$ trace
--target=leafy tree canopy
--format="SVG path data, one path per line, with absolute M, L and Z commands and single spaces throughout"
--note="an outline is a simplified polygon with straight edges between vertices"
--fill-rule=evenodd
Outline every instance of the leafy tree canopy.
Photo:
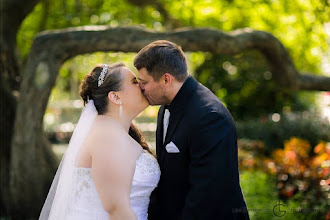
M 27 55 L 34 36 L 41 31 L 51 29 L 57 29 L 74 26 L 91 25 L 108 25 L 112 27 L 123 26 L 140 25 L 160 31 L 183 27 L 209 27 L 226 31 L 247 27 L 254 29 L 268 31 L 280 40 L 288 50 L 298 70 L 320 73 L 320 64 L 328 48 L 328 42 L 325 26 L 330 20 L 330 11 L 329 2 L 322 0 L 255 0 L 251 1 L 237 0 L 216 1 L 212 0 L 182 0 L 178 1 L 164 0 L 151 1 L 145 0 L 140 1 L 130 0 L 123 1 L 103 0 L 90 1 L 86 0 L 43 0 L 37 5 L 32 13 L 27 17 L 22 25 L 18 35 L 18 44 L 23 60 Z M 235 57 L 216 55 L 205 53 L 192 53 L 188 54 L 190 72 L 195 75 L 227 104 L 234 113 L 242 117 L 264 114 L 271 110 L 279 112 L 284 108 L 294 110 L 302 110 L 306 108 L 304 101 L 311 102 L 312 96 L 306 95 L 302 98 L 295 92 L 283 91 L 270 81 L 271 73 L 267 72 L 267 65 L 259 55 L 253 52 Z M 71 94 L 65 93 L 69 97 L 75 97 L 79 81 L 91 68 L 95 63 L 106 62 L 126 61 L 130 68 L 134 54 L 113 53 L 96 53 L 91 56 L 79 56 L 65 64 L 60 72 L 60 78 L 52 94 L 63 97 L 63 91 L 70 91 L 74 90 Z M 254 108 L 248 110 L 248 104 L 256 100 Z M 230 74 L 229 67 L 236 68 L 237 74 Z M 71 74 L 73 69 L 78 75 Z M 71 77 L 75 77 L 74 84 Z
M 114 27 L 140 24 L 158 31 L 165 31 L 169 28 L 193 26 L 191 27 L 210 27 L 226 31 L 232 31 L 239 28 L 247 27 L 270 32 L 280 40 L 288 49 L 298 69 L 308 71 L 319 71 L 319 65 L 323 55 L 327 50 L 327 36 L 323 25 L 330 21 L 330 11 L 329 2 L 322 0 L 255 0 L 251 1 L 237 0 L 182 0 L 178 1 L 166 0 L 158 0 L 156 5 L 147 0 L 138 1 L 137 5 L 132 4 L 133 0 L 129 1 L 101 0 L 90 1 L 86 0 L 43 0 L 37 5 L 32 13 L 25 19 L 18 36 L 18 44 L 23 56 L 27 54 L 33 38 L 39 32 L 46 29 L 58 29 L 72 26 L 93 25 L 109 25 Z M 159 3 L 166 12 L 160 13 Z

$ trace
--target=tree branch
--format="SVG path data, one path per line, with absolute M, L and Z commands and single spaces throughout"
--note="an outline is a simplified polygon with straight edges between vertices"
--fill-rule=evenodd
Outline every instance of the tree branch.
M 227 33 L 218 30 L 210 29 L 193 28 L 178 29 L 174 31 L 162 33 L 135 27 L 128 27 L 110 28 L 107 26 L 90 26 L 86 27 L 82 27 L 43 32 L 35 38 L 33 48 L 39 50 L 46 51 L 54 54 L 63 61 L 73 57 L 77 55 L 99 51 L 130 52 L 137 52 L 147 44 L 155 40 L 164 39 L 172 41 L 182 46 L 184 51 L 206 51 L 217 54 L 235 55 L 243 52 L 247 50 L 257 50 L 265 56 L 269 64 L 275 80 L 279 85 L 293 89 L 306 90 L 315 90 L 326 91 L 330 90 L 330 78 L 313 74 L 302 74 L 297 71 L 287 51 L 280 41 L 271 34 L 267 32 L 253 30 L 246 28 Z

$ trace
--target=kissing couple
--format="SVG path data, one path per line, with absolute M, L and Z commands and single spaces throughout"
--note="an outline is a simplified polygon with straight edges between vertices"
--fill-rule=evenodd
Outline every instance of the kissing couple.
M 98 65 L 83 80 L 80 93 L 85 106 L 57 171 L 40 215 L 39 220 L 134 220 L 185 220 L 250 219 L 239 181 L 237 135 L 235 124 L 230 113 L 213 93 L 188 74 L 186 59 L 181 47 L 169 41 L 159 40 L 149 44 L 139 51 L 134 61 L 134 65 L 138 71 L 138 78 L 122 63 Z M 156 156 L 153 156 L 139 129 L 132 124 L 132 120 L 149 105 L 161 105 L 158 114 L 156 136 Z

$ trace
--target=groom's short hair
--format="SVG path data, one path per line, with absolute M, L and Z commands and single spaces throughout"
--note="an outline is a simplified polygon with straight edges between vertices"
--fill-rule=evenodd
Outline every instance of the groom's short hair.
M 159 40 L 151 43 L 146 46 L 140 50 L 134 60 L 134 66 L 139 70 L 145 68 L 155 81 L 159 81 L 159 80 L 163 74 L 168 73 L 174 76 L 178 81 L 183 82 L 188 76 L 186 59 L 185 58 L 184 53 L 181 48 L 181 47 L 172 42 L 164 40 Z

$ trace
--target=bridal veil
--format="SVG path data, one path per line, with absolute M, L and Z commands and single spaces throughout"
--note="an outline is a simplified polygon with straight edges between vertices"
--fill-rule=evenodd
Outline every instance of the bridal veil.
M 82 111 L 82 113 L 75 129 L 71 138 L 67 149 L 62 159 L 55 176 L 38 220 L 47 220 L 45 219 L 54 220 L 64 219 L 70 211 L 74 204 L 74 196 L 72 191 L 75 175 L 73 175 L 75 167 L 77 167 L 80 149 L 89 132 L 94 120 L 98 113 L 94 105 L 93 100 L 88 100 L 87 104 Z

